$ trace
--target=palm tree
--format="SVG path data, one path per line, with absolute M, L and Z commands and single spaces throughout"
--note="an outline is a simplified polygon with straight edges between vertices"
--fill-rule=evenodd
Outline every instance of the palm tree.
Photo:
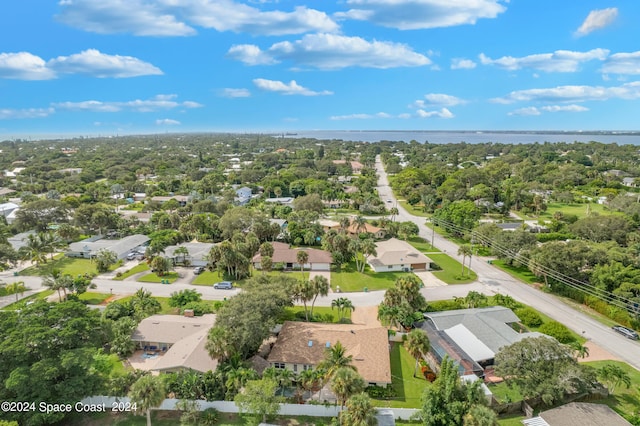
M 64 290 L 65 294 L 65 300 L 66 298 L 66 288 L 65 283 L 62 279 L 62 273 L 60 269 L 54 267 L 48 275 L 43 278 L 42 284 L 50 289 L 58 292 L 59 298 L 60 303 L 62 300 L 61 290 Z
M 212 327 L 209 332 L 206 344 L 206 349 L 211 357 L 212 358 L 218 360 L 219 363 L 222 363 L 231 357 L 233 349 L 228 332 L 225 328 L 219 327 Z
M 329 282 L 326 277 L 320 275 L 316 275 L 310 280 L 310 284 L 313 290 L 314 296 L 311 304 L 310 315 L 313 319 L 313 313 L 314 305 L 318 296 L 327 296 L 330 288 Z
M 354 369 L 347 367 L 342 367 L 335 370 L 335 372 L 331 377 L 330 387 L 336 396 L 341 407 L 344 407 L 345 401 L 352 395 L 362 392 L 365 387 L 365 383 L 361 376 Z
M 361 269 L 360 272 L 363 273 L 364 271 L 367 259 L 371 256 L 377 256 L 376 245 L 373 239 L 368 238 L 363 240 L 360 248 L 362 252 L 363 256 L 363 261 L 361 265 Z
M 181 261 L 180 261 L 176 263 L 184 264 L 186 260 L 186 257 L 190 255 L 188 248 L 184 246 L 179 246 L 174 252 L 174 256 L 178 256 L 178 258 L 182 257 Z
M 381 303 L 378 308 L 378 312 L 377 319 L 384 325 L 389 327 L 390 330 L 393 327 L 399 329 L 400 310 L 399 310 L 398 306 Z
M 10 283 L 3 287 L 7 290 L 7 294 L 14 294 L 16 299 L 16 303 L 18 300 L 18 294 L 23 295 L 26 290 L 26 288 L 23 281 L 19 281 L 11 283 Z
M 295 298 L 303 303 L 305 314 L 306 321 L 308 322 L 309 318 L 307 306 L 307 302 L 311 301 L 314 296 L 314 290 L 310 281 L 302 280 L 297 282 L 294 288 Z
M 351 223 L 351 221 L 349 217 L 348 216 L 344 216 L 339 219 L 340 228 L 342 231 L 346 231 L 349 227 Z
M 138 409 L 146 411 L 147 422 L 147 426 L 151 426 L 151 409 L 160 406 L 165 399 L 166 393 L 163 382 L 160 376 L 146 375 L 141 377 L 132 385 L 128 395 L 132 403 L 135 403 Z
M 569 345 L 574 352 L 574 354 L 577 358 L 579 357 L 584 359 L 585 358 L 589 356 L 589 349 L 587 346 L 583 346 L 580 342 L 576 341 L 572 341 Z
M 392 222 L 395 221 L 395 217 L 399 214 L 397 207 L 393 207 L 390 209 L 390 213 L 392 218 Z
M 404 342 L 404 346 L 407 351 L 415 360 L 414 373 L 414 378 L 416 375 L 419 360 L 429 351 L 430 347 L 430 343 L 429 339 L 427 335 L 423 330 L 419 329 L 414 329 L 406 335 L 406 339 Z
M 463 244 L 459 246 L 458 253 L 459 257 L 461 254 L 462 258 L 462 271 L 461 275 L 465 275 L 464 274 L 465 261 L 467 257 L 471 258 L 472 254 L 472 250 L 470 246 L 467 244 Z M 470 269 L 468 269 L 469 275 L 470 273 Z
M 346 348 L 338 341 L 334 346 L 325 349 L 324 359 L 318 364 L 318 368 L 322 368 L 326 371 L 325 376 L 326 380 L 332 378 L 337 371 L 342 368 L 350 369 L 355 371 L 356 367 L 352 365 L 353 357 L 354 356 L 346 354 Z
M 597 370 L 597 374 L 603 381 L 607 382 L 609 391 L 613 394 L 617 386 L 624 384 L 628 390 L 631 384 L 631 378 L 627 372 L 617 365 L 612 364 L 608 364 Z
M 304 266 L 307 262 L 309 258 L 309 255 L 307 251 L 303 250 L 298 250 L 296 254 L 296 260 L 297 262 L 300 266 L 302 277 L 304 280 Z
M 36 264 L 37 267 L 41 263 L 46 263 L 47 261 L 45 251 L 41 240 L 38 235 L 34 234 L 29 234 L 27 238 L 26 245 L 20 248 L 20 252 L 22 256 L 22 260 L 29 261 Z
M 338 314 L 341 320 L 345 318 L 345 314 L 347 310 L 351 311 L 355 310 L 355 308 L 350 300 L 344 297 L 340 297 L 340 298 L 332 300 L 331 305 L 332 311 L 334 307 L 338 310 Z
M 470 291 L 464 299 L 468 309 L 469 308 L 474 308 L 479 307 L 487 303 L 487 296 L 482 293 L 474 291 Z
M 355 230 L 358 234 L 366 231 L 366 220 L 363 216 L 359 215 L 357 215 L 353 220 L 353 224 L 355 224 Z
M 340 412 L 340 423 L 351 426 L 372 426 L 377 424 L 376 415 L 376 410 L 373 406 L 370 397 L 365 392 L 353 395 L 346 401 L 346 410 Z

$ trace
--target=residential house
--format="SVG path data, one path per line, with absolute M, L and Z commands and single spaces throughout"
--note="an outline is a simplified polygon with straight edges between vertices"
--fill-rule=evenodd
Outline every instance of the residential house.
M 114 252 L 118 259 L 124 259 L 130 252 L 144 249 L 150 240 L 146 235 L 136 234 L 121 239 L 109 240 L 105 239 L 101 236 L 96 236 L 77 242 L 70 244 L 66 256 L 70 257 L 91 258 L 95 257 L 101 249 L 108 250 Z
M 293 197 L 275 197 L 271 198 L 266 198 L 264 201 L 267 203 L 281 204 L 282 205 L 293 207 L 293 203 L 294 199 Z
M 316 222 L 321 226 L 322 226 L 324 232 L 328 232 L 330 230 L 336 230 L 336 231 L 340 229 L 340 223 L 336 221 L 327 219 L 320 219 Z
M 78 174 L 82 173 L 83 169 L 81 168 L 63 168 L 65 169 L 61 169 L 58 171 L 62 174 L 70 174 L 68 175 Z
M 417 270 L 428 270 L 431 262 L 429 258 L 408 243 L 395 238 L 376 243 L 376 256 L 368 258 L 367 262 L 374 272 L 406 271 Z
M 536 332 L 519 333 L 512 328 L 511 324 L 519 323 L 520 319 L 510 309 L 500 306 L 495 306 L 484 308 L 463 309 L 437 312 L 424 313 L 425 320 L 420 327 L 428 334 L 432 346 L 431 353 L 438 365 L 446 355 L 458 362 L 461 373 L 482 376 L 486 367 L 493 365 L 495 355 L 502 347 L 510 345 L 525 338 L 544 336 Z
M 357 371 L 369 385 L 385 387 L 391 383 L 391 375 L 388 333 L 387 328 L 350 324 L 316 323 L 287 321 L 283 325 L 276 341 L 267 359 L 270 365 L 278 369 L 288 369 L 296 373 L 316 367 L 324 358 L 325 352 L 340 342 L 346 350 L 346 356 L 352 356 L 353 364 Z
M 174 195 L 170 196 L 157 196 L 151 197 L 151 201 L 157 202 L 161 204 L 162 204 L 172 199 L 176 200 L 179 204 L 182 208 L 183 207 L 188 203 L 189 199 L 189 197 L 184 195 Z
M 363 164 L 358 161 L 350 161 L 349 164 L 352 170 L 353 175 L 354 174 L 360 174 L 363 168 Z M 333 164 L 340 165 L 345 164 L 348 162 L 345 160 L 333 160 Z
M 342 208 L 346 206 L 348 207 L 351 201 L 347 200 L 334 199 L 332 200 L 323 200 L 322 202 L 325 208 L 333 209 L 337 209 Z
M 192 370 L 203 372 L 217 369 L 217 361 L 211 358 L 206 348 L 207 334 L 215 322 L 215 315 L 208 314 L 200 317 L 192 317 L 172 315 L 154 315 L 142 320 L 132 335 L 132 339 L 140 350 L 156 354 L 155 362 L 145 363 L 145 368 L 151 371 L 168 372 L 186 370 Z
M 542 412 L 537 417 L 521 420 L 525 426 L 600 426 L 604 425 L 609 426 L 631 426 L 631 423 L 626 420 L 607 405 L 582 402 L 573 402 Z
M 285 269 L 299 269 L 300 265 L 297 260 L 297 254 L 300 250 L 304 250 L 308 255 L 307 263 L 303 265 L 304 269 L 315 271 L 329 271 L 332 260 L 331 254 L 327 251 L 309 248 L 300 248 L 296 249 L 290 248 L 289 244 L 278 242 L 271 242 L 274 250 L 272 258 L 273 264 L 280 263 L 284 264 Z M 253 257 L 252 261 L 254 268 L 261 269 L 260 261 L 262 255 L 258 254 Z
M 245 186 L 240 188 L 236 189 L 236 196 L 234 200 L 237 204 L 241 206 L 246 204 L 251 200 L 252 196 L 252 189 L 248 187 Z
M 0 206 L 0 215 L 4 217 L 6 217 L 5 218 L 9 224 L 13 223 L 9 221 L 8 218 L 14 211 L 19 210 L 19 205 L 16 204 L 12 202 L 8 202 L 6 203 L 1 203 Z
M 359 234 L 364 233 L 372 234 L 373 237 L 377 239 L 383 239 L 386 235 L 386 231 L 383 229 L 372 225 L 368 223 L 364 223 L 364 225 L 360 228 L 353 220 L 351 224 L 348 228 L 347 231 L 350 235 L 354 236 L 358 236 Z
M 624 186 L 631 187 L 636 187 L 638 186 L 637 182 L 637 178 L 633 177 L 625 177 L 622 179 L 622 183 Z
M 211 249 L 215 244 L 211 243 L 193 242 L 188 242 L 166 247 L 164 251 L 164 256 L 171 259 L 175 265 L 187 261 L 190 266 L 206 266 L 208 263 L 208 255 Z M 181 246 L 188 250 L 189 254 L 185 256 L 176 252 Z
M 15 193 L 16 191 L 12 189 L 4 187 L 0 187 L 0 197 L 6 196 L 10 194 Z
M 31 230 L 26 232 L 21 233 L 8 237 L 8 242 L 12 247 L 13 249 L 17 251 L 21 248 L 26 246 L 28 242 L 29 235 L 36 235 L 36 231 Z
M 496 226 L 502 230 L 502 231 L 506 231 L 513 232 L 517 230 L 524 230 L 528 229 L 528 225 L 522 222 L 506 222 L 504 223 L 496 223 Z

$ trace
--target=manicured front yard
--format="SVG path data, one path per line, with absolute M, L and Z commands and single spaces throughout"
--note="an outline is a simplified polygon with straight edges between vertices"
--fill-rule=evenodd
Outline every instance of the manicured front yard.
M 407 240 L 408 243 L 418 250 L 424 253 L 440 252 L 440 250 L 434 247 L 427 241 L 421 237 L 414 237 Z
M 45 290 L 29 296 L 20 300 L 17 302 L 10 304 L 3 308 L 5 310 L 12 310 L 21 309 L 25 306 L 27 301 L 35 301 L 45 299 L 49 296 L 55 292 L 52 290 Z
M 90 305 L 99 305 L 107 299 L 112 296 L 111 294 L 91 292 L 87 292 L 79 295 L 79 299 L 85 302 Z
M 177 272 L 169 272 L 160 277 L 155 273 L 148 274 L 141 277 L 136 280 L 140 282 L 160 283 L 164 280 L 168 280 L 170 284 L 171 283 L 175 282 L 179 277 Z
M 60 269 L 63 274 L 68 274 L 74 276 L 81 275 L 86 273 L 93 274 L 97 274 L 97 270 L 94 262 L 90 259 L 74 258 L 63 256 L 38 266 L 32 266 L 21 271 L 20 270 L 20 275 L 33 276 L 45 276 L 50 274 L 55 269 Z M 117 269 L 118 265 L 113 265 L 110 269 L 111 270 Z
M 462 269 L 462 264 L 456 260 L 445 254 L 441 253 L 442 254 L 430 254 L 427 256 L 443 270 L 439 271 L 434 271 L 433 274 L 438 278 L 448 284 L 465 284 L 473 282 L 477 279 L 477 274 L 471 270 L 470 273 L 465 265 L 463 276 Z M 473 268 L 473 259 L 472 261 L 472 270 Z
M 338 316 L 338 311 L 330 307 L 314 306 L 313 313 L 314 317 L 322 319 L 322 322 L 327 322 L 338 323 L 340 319 Z M 303 306 L 296 306 L 285 308 L 285 312 L 281 320 L 284 321 L 304 321 L 305 319 Z M 347 320 L 351 320 L 351 315 L 349 311 L 346 315 Z M 310 310 L 310 304 L 308 304 L 308 310 Z M 330 315 L 331 321 L 328 321 Z
M 421 377 L 413 377 L 415 363 L 415 359 L 411 357 L 401 344 L 393 342 L 390 354 L 392 382 L 392 386 L 395 391 L 396 396 L 391 400 L 377 399 L 373 400 L 374 405 L 380 407 L 415 408 L 419 408 L 422 392 L 429 382 Z
M 390 272 L 376 273 L 371 271 L 367 265 L 363 274 L 355 270 L 355 264 L 343 265 L 341 272 L 331 272 L 331 286 L 334 291 L 339 286 L 341 292 L 362 292 L 366 287 L 368 291 L 379 290 L 385 290 L 394 286 L 396 279 L 413 274 L 405 272 Z
M 506 272 L 516 278 L 528 284 L 539 283 L 540 279 L 535 276 L 526 266 L 517 267 L 509 265 L 503 260 L 493 260 L 492 264 Z
M 196 276 L 194 280 L 192 280 L 191 284 L 196 285 L 201 285 L 210 286 L 217 282 L 223 280 L 219 276 L 218 272 L 205 271 L 200 274 Z
M 135 274 L 149 270 L 149 266 L 146 262 L 142 262 L 125 272 L 120 275 L 113 278 L 114 280 L 121 281 Z

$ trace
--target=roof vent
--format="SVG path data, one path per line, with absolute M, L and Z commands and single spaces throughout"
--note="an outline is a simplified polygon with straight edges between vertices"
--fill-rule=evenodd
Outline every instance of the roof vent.
M 308 347 L 312 347 L 313 346 L 313 342 L 314 341 L 310 340 L 308 342 Z

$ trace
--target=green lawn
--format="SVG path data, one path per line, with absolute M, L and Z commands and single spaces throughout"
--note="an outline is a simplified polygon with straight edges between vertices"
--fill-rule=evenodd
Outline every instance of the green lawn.
M 607 364 L 613 364 L 618 366 L 624 370 L 631 377 L 631 385 L 628 389 L 623 385 L 616 387 L 613 394 L 603 400 L 593 401 L 594 402 L 606 404 L 620 414 L 629 418 L 632 414 L 640 412 L 640 372 L 627 364 L 619 361 L 594 361 L 584 363 L 595 368 L 600 368 Z
M 540 279 L 538 278 L 525 266 L 516 267 L 508 265 L 505 261 L 501 260 L 493 260 L 492 264 L 506 272 L 512 276 L 528 284 L 539 283 Z
M 509 416 L 500 417 L 497 423 L 501 426 L 522 426 L 522 422 L 526 417 L 522 415 L 507 415 Z
M 392 382 L 392 386 L 395 391 L 396 396 L 391 400 L 373 399 L 374 405 L 380 407 L 409 408 L 418 408 L 420 404 L 421 395 L 428 382 L 425 378 L 413 377 L 415 363 L 415 359 L 411 357 L 401 344 L 393 342 L 390 354 Z
M 85 302 L 90 305 L 99 305 L 105 300 L 112 296 L 111 294 L 91 292 L 87 292 L 79 295 L 79 299 Z
M 465 265 L 464 274 L 462 276 L 462 264 L 456 260 L 443 253 L 441 254 L 430 254 L 427 256 L 443 270 L 439 271 L 434 271 L 433 274 L 438 278 L 448 284 L 465 284 L 473 282 L 477 279 L 477 274 L 471 270 L 470 273 Z
M 141 272 L 149 270 L 149 265 L 145 262 L 143 262 L 139 264 L 128 270 L 120 275 L 113 278 L 114 280 L 121 281 L 131 276 Z
M 170 284 L 174 282 L 178 279 L 178 272 L 169 272 L 160 277 L 155 273 L 148 274 L 138 278 L 137 281 L 141 282 L 160 283 L 164 280 L 168 280 Z
M 522 400 L 522 396 L 518 388 L 516 387 L 509 388 L 504 381 L 500 383 L 487 385 L 490 390 L 493 394 L 496 399 L 499 403 L 516 402 Z
M 587 217 L 587 212 L 603 215 L 614 214 L 611 210 L 606 209 L 604 205 L 598 204 L 593 202 L 589 204 L 585 203 L 572 203 L 568 204 L 555 202 L 547 204 L 547 210 L 538 216 L 528 216 L 516 211 L 514 213 L 523 219 L 530 220 L 536 220 L 540 219 L 547 220 L 552 218 L 554 213 L 559 211 L 567 215 L 575 215 L 579 218 Z
M 314 306 L 313 313 L 316 318 L 320 316 L 323 320 L 323 322 L 329 322 L 338 323 L 341 318 L 338 318 L 338 314 L 337 310 L 330 307 Z M 280 321 L 304 321 L 305 318 L 304 313 L 304 306 L 295 306 L 286 308 L 285 307 L 285 312 Z M 351 320 L 351 316 L 350 311 L 345 319 Z M 328 318 L 328 316 L 331 316 L 331 321 L 326 321 Z M 308 304 L 308 309 L 310 309 L 310 304 Z
M 111 373 L 111 377 L 118 376 L 122 376 L 126 375 L 126 369 L 123 363 L 116 354 L 110 354 L 108 358 L 110 364 L 111 364 L 112 368 Z
M 210 286 L 217 282 L 222 280 L 219 275 L 217 271 L 215 272 L 206 271 L 195 277 L 191 284 L 196 285 L 201 285 Z
M 334 291 L 338 285 L 341 292 L 362 292 L 366 287 L 368 291 L 379 290 L 384 290 L 393 287 L 397 279 L 412 274 L 405 272 L 388 272 L 376 273 L 371 271 L 367 265 L 363 274 L 355 270 L 355 263 L 351 263 L 342 267 L 340 272 L 331 272 L 331 286 Z
M 60 269 L 63 274 L 68 274 L 74 276 L 86 273 L 93 274 L 97 274 L 97 270 L 94 262 L 89 259 L 73 258 L 63 256 L 53 261 L 49 260 L 47 263 L 36 266 L 32 266 L 21 271 L 20 270 L 20 275 L 33 276 L 45 276 L 50 274 L 53 269 Z
M 423 217 L 429 217 L 432 215 L 428 213 L 427 213 L 423 211 L 421 206 L 417 206 L 415 207 L 411 205 L 407 202 L 403 200 L 398 200 L 398 203 L 408 212 L 413 215 Z
M 435 252 L 440 252 L 440 250 L 434 247 L 427 241 L 421 237 L 414 237 L 407 240 L 408 243 L 418 250 L 422 252 L 430 253 Z

